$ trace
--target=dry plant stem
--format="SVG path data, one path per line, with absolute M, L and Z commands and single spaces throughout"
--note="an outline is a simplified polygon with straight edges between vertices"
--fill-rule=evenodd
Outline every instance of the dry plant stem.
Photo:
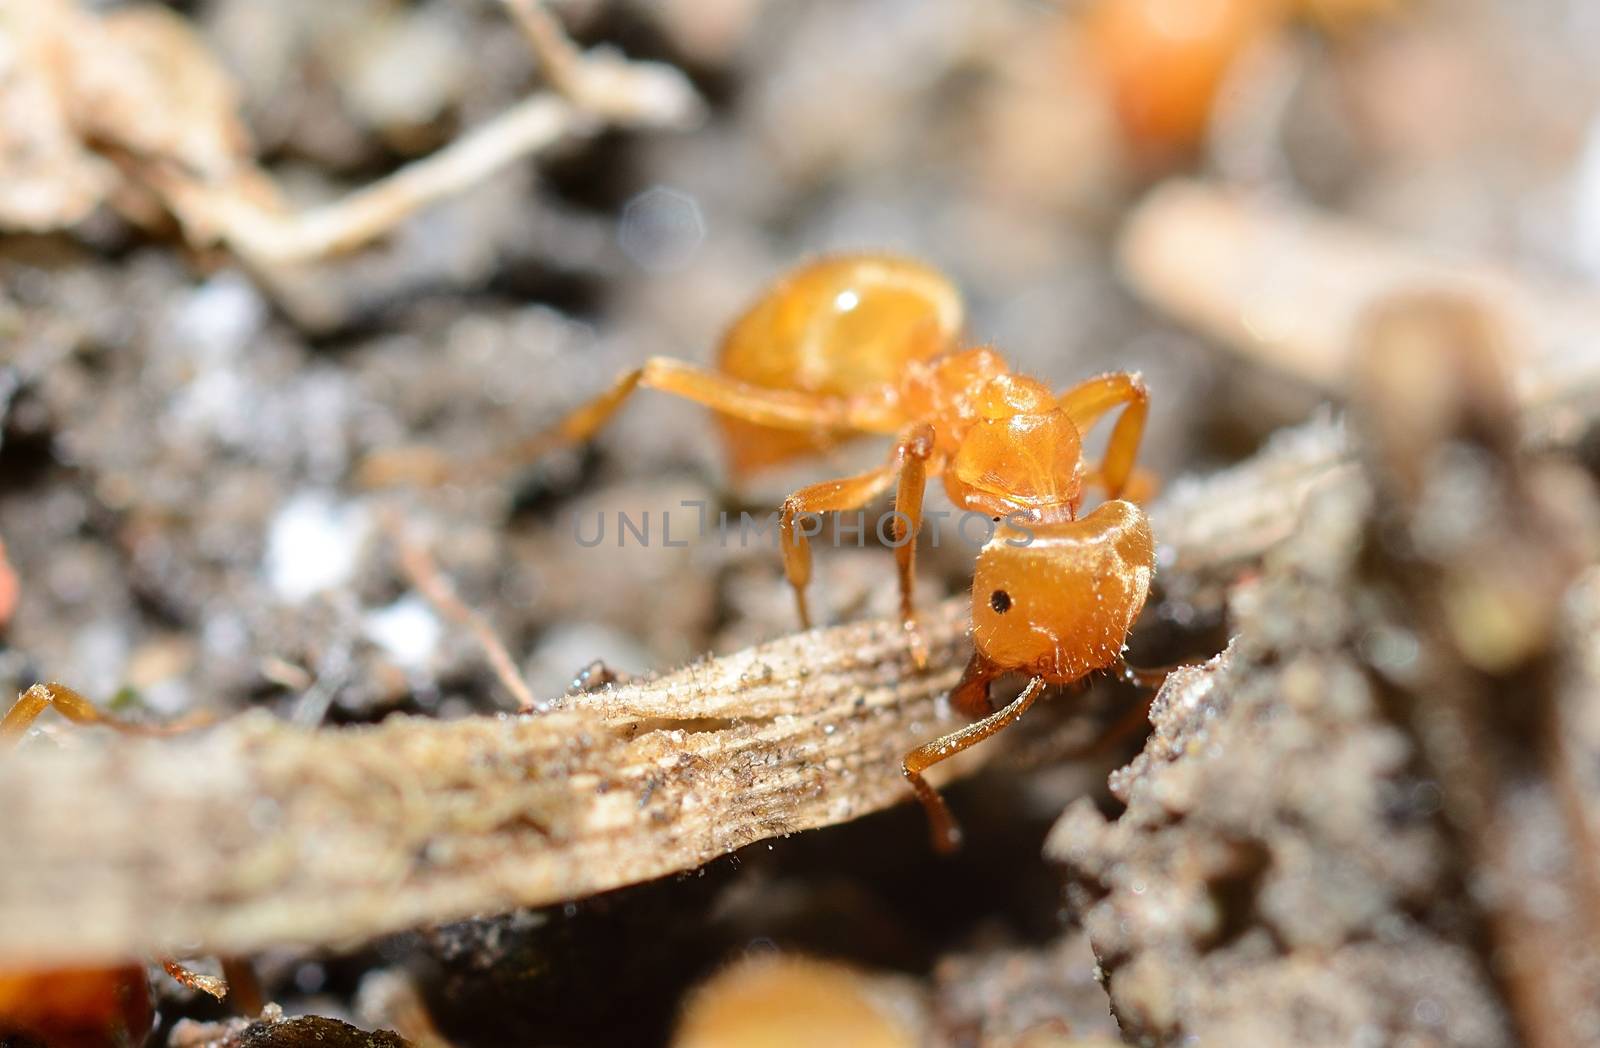
M 288 216 L 265 210 L 243 196 L 175 183 L 166 187 L 174 196 L 195 201 L 206 221 L 219 225 L 229 246 L 258 265 L 281 266 L 346 252 L 383 235 L 426 205 L 466 190 L 514 161 L 538 152 L 569 136 L 591 133 L 607 122 L 641 126 L 686 127 L 698 120 L 704 107 L 688 80 L 674 68 L 656 63 L 636 63 L 605 53 L 590 56 L 579 53 L 543 5 L 525 0 L 507 0 L 507 5 L 526 33 L 556 91 L 535 94 L 435 153 L 333 203 Z
M 176 217 L 191 247 L 227 246 L 272 279 L 275 269 L 349 250 L 393 230 L 403 219 L 439 199 L 465 191 L 504 167 L 572 135 L 589 133 L 608 123 L 657 128 L 686 127 L 698 120 L 705 108 L 686 76 L 666 64 L 629 61 L 609 49 L 579 54 L 547 12 L 519 3 L 513 11 L 526 26 L 533 24 L 532 41 L 557 90 L 534 94 L 436 153 L 328 205 L 291 213 L 270 175 L 258 166 L 249 137 L 238 117 L 235 84 L 185 19 L 156 5 L 134 5 L 103 13 L 69 0 L 33 0 L 12 6 L 29 17 L 0 19 L 8 60 L 0 98 L 12 98 L 15 124 L 24 110 L 36 111 L 11 131 L 24 135 L 1 158 L 0 225 L 42 232 L 78 224 L 97 204 L 110 203 L 140 225 L 164 224 L 166 212 Z
M 1600 367 L 1592 348 L 1600 338 L 1600 295 L 1554 287 L 1484 263 L 1455 260 L 1341 220 L 1196 182 L 1178 181 L 1156 190 L 1130 219 L 1119 246 L 1123 270 L 1134 286 L 1155 305 L 1251 359 L 1341 394 L 1346 386 L 1357 327 L 1379 301 L 1405 290 L 1457 289 L 1494 312 L 1505 326 L 1529 444 L 1538 447 L 1567 447 L 1579 442 L 1600 410 Z M 1212 477 L 1178 479 L 1150 513 L 1162 549 L 1157 571 L 1170 595 L 1206 608 L 1220 604 L 1222 583 L 1290 533 L 1306 495 L 1317 485 L 1356 482 L 1359 471 L 1342 425 L 1323 420 L 1282 432 L 1253 460 Z
M 1249 358 L 1338 394 L 1345 389 L 1356 326 L 1373 302 L 1390 293 L 1414 290 L 1446 290 L 1468 294 L 1500 315 L 1511 334 L 1521 398 L 1534 406 L 1566 394 L 1573 380 L 1595 384 L 1592 347 L 1600 340 L 1600 294 L 1537 280 L 1486 262 L 1456 256 L 1280 201 L 1183 180 L 1157 189 L 1130 217 L 1120 244 L 1121 267 L 1134 288 L 1154 305 Z
M 1187 603 L 1198 612 L 1219 610 L 1228 586 L 1296 528 L 1300 508 L 1312 491 L 1322 486 L 1361 484 L 1361 471 L 1343 423 L 1326 416 L 1277 433 L 1262 450 L 1246 462 L 1214 474 L 1178 478 L 1150 509 L 1151 524 L 1159 542 L 1157 581 L 1168 599 Z M 1584 369 L 1571 371 L 1566 387 L 1555 389 L 1539 404 L 1524 406 L 1522 420 L 1527 448 L 1538 450 L 1570 450 L 1586 438 L 1592 420 L 1600 416 L 1600 359 L 1592 359 Z M 1542 365 L 1534 365 L 1528 381 L 1544 383 Z
M 516 20 L 552 86 L 576 106 L 592 114 L 619 123 L 682 127 L 699 119 L 704 107 L 685 77 L 675 68 L 652 63 L 629 61 L 607 47 L 584 53 L 575 46 L 543 0 L 502 0 L 512 17 Z
M 518 24 L 541 65 L 544 76 L 557 91 L 570 98 L 581 96 L 581 76 L 582 56 L 563 31 L 559 22 L 541 0 L 502 0 Z
M 556 94 L 540 93 L 520 102 L 453 143 L 379 181 L 355 191 L 337 202 L 288 215 L 267 211 L 237 196 L 221 197 L 210 202 L 228 246 L 258 265 L 281 266 L 347 252 L 387 233 L 406 218 L 434 202 L 466 190 L 517 159 L 531 155 L 569 136 L 593 131 L 599 122 Z
M 497 678 L 510 693 L 524 712 L 534 710 L 537 701 L 518 670 L 508 650 L 484 617 L 463 603 L 426 549 L 405 534 L 404 525 L 392 517 L 385 525 L 397 547 L 401 569 L 412 584 L 446 619 L 468 629 L 476 638 Z
M 899 624 L 878 622 L 807 633 L 690 667 L 662 679 L 559 700 L 546 715 L 473 718 L 451 722 L 397 716 L 375 727 L 308 732 L 259 714 L 160 742 L 72 733 L 59 751 L 37 746 L 0 761 L 0 796 L 27 799 L 7 812 L 7 860 L 0 864 L 0 960 L 34 964 L 168 952 L 249 953 L 276 942 L 339 943 L 462 915 L 573 898 L 693 867 L 756 840 L 847 820 L 909 799 L 898 763 L 903 753 L 960 723 L 941 701 L 967 654 L 964 600 L 927 615 L 930 671 L 914 671 Z M 939 782 L 1002 751 L 997 741 L 940 766 L 931 776 Z

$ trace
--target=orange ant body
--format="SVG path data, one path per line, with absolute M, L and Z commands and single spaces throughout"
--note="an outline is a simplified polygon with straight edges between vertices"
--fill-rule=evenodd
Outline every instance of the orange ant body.
M 991 516 L 998 526 L 978 556 L 972 592 L 975 653 L 951 699 L 958 710 L 981 720 L 907 754 L 903 771 L 931 818 L 936 846 L 947 851 L 960 839 L 953 818 L 921 772 L 1012 723 L 1032 704 L 1044 684 L 1072 682 L 1119 663 L 1126 636 L 1145 603 L 1154 567 L 1154 541 L 1143 511 L 1121 497 L 1135 481 L 1134 463 L 1147 413 L 1147 391 L 1137 373 L 1096 376 L 1057 395 L 1036 379 L 1016 374 L 991 348 L 958 348 L 962 309 L 958 293 L 937 270 L 894 256 L 862 254 L 829 258 L 807 265 L 775 285 L 734 323 L 722 344 L 717 372 L 659 356 L 622 375 L 611 389 L 570 414 L 539 442 L 589 440 L 637 388 L 653 388 L 695 401 L 720 412 L 736 472 L 808 454 L 852 435 L 882 435 L 896 439 L 888 463 L 864 473 L 804 487 L 783 501 L 779 532 L 784 565 L 803 625 L 810 625 L 805 593 L 812 559 L 801 516 L 856 509 L 892 488 L 896 490 L 895 544 L 902 618 L 918 664 L 926 661 L 912 602 L 914 558 L 926 482 L 938 477 L 957 509 Z M 1082 434 L 1113 411 L 1119 412 L 1100 465 L 1091 469 L 1084 460 Z M 1015 700 L 996 712 L 988 698 L 989 682 L 1013 671 L 1032 678 Z M 1102 489 L 1107 500 L 1079 516 L 1088 486 Z

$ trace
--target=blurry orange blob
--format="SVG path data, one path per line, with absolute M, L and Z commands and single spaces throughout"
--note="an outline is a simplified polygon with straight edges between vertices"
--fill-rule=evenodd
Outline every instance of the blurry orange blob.
M 130 965 L 111 968 L 13 972 L 0 972 L 0 1038 L 21 1037 L 57 1048 L 127 1048 L 144 1044 L 154 1020 L 149 983 L 143 966 Z
M 1192 150 L 1204 139 L 1214 101 L 1234 60 L 1279 25 L 1287 9 L 1284 0 L 1100 0 L 1088 15 L 1084 28 L 1090 63 L 1103 80 L 1126 135 L 1136 147 L 1160 154 Z
M 1192 151 L 1205 140 L 1216 99 L 1236 61 L 1255 45 L 1299 18 L 1329 33 L 1345 33 L 1400 11 L 1404 0 L 1097 0 L 1081 27 L 1091 74 L 1100 78 L 1126 137 L 1134 148 L 1157 160 Z
M 673 1048 L 814 1048 L 825 1045 L 848 1045 L 854 1048 L 912 1048 L 916 1038 L 863 992 L 869 978 L 846 966 L 797 957 L 768 957 L 743 961 L 717 974 L 691 994 L 672 1042 Z

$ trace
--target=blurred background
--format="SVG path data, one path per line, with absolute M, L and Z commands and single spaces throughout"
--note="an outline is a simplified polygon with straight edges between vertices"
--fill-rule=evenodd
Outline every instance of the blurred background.
M 467 604 L 487 618 L 538 696 L 557 696 L 594 659 L 623 674 L 663 669 L 790 632 L 793 610 L 774 549 L 720 544 L 583 549 L 573 540 L 573 516 L 672 510 L 688 499 L 718 510 L 767 509 L 795 486 L 877 462 L 882 448 L 852 446 L 734 488 L 706 413 L 656 394 L 640 394 L 593 447 L 427 490 L 370 493 L 353 479 L 367 455 L 415 444 L 470 462 L 531 436 L 650 354 L 710 363 L 725 326 L 789 268 L 821 253 L 865 249 L 907 253 L 943 269 L 967 298 L 967 341 L 994 345 L 1020 370 L 1060 387 L 1107 369 L 1142 370 L 1153 396 L 1143 462 L 1167 479 L 1236 462 L 1338 392 L 1241 358 L 1145 305 L 1120 272 L 1117 247 L 1129 210 L 1166 178 L 1196 175 L 1414 242 L 1581 284 L 1600 276 L 1600 11 L 1583 0 L 571 0 L 550 5 L 575 40 L 681 69 L 706 104 L 695 127 L 608 127 L 560 140 L 415 213 L 357 252 L 264 268 L 109 193 L 71 220 L 11 220 L 0 257 L 0 693 L 58 677 L 129 716 L 163 719 L 261 706 L 308 724 L 373 722 L 396 710 L 455 716 L 510 708 L 470 632 L 444 620 L 397 569 L 382 522 L 401 512 Z M 494 950 L 533 934 L 534 968 L 555 948 L 535 935 L 622 936 L 636 969 L 561 939 L 566 974 L 523 999 L 474 970 L 484 928 L 446 929 L 348 955 L 284 954 L 262 964 L 277 996 L 347 1015 L 364 972 L 395 961 L 422 971 L 442 1025 L 463 1043 L 501 1043 L 474 1023 L 519 1031 L 514 1043 L 651 1043 L 665 1035 L 685 983 L 734 951 L 777 941 L 957 986 L 992 949 L 1064 950 L 1085 1008 L 1066 1025 L 1081 1034 L 1111 1033 L 1083 942 L 1059 944 L 1055 893 L 1037 847 L 1064 794 L 1091 789 L 1101 774 L 1039 787 L 998 776 L 970 787 L 969 811 L 1010 811 L 963 858 L 920 881 L 920 813 L 906 809 L 781 845 L 778 860 L 723 863 L 703 884 L 654 885 L 578 912 L 531 915 Z M 192 0 L 174 5 L 232 86 L 254 156 L 293 208 L 332 201 L 452 142 L 541 87 L 543 73 L 504 7 L 489 0 Z M 812 605 L 825 623 L 894 613 L 894 574 L 886 549 L 819 548 Z M 24 92 L 43 11 L 73 4 L 0 2 L 0 146 L 27 143 L 38 100 Z M 949 541 L 923 558 L 922 601 L 963 591 L 972 550 Z M 951 1004 L 950 1028 L 980 1030 L 984 1004 Z M 610 992 L 645 1002 L 621 1015 L 594 1000 L 597 972 Z M 651 920 L 685 911 L 703 916 L 695 931 L 655 932 Z M 1210 654 L 1224 638 L 1214 631 L 1175 654 Z

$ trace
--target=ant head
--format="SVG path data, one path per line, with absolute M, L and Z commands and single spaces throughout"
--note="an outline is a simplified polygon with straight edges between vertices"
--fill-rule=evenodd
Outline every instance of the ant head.
M 977 559 L 972 596 L 973 639 L 979 653 L 1000 667 L 1044 676 L 1048 681 L 1067 682 L 1116 662 L 1131 627 L 1145 603 L 1154 567 L 1154 545 L 1147 519 L 1134 504 L 1116 500 L 1104 503 L 1083 519 L 1057 524 L 1026 524 L 1014 517 L 1000 525 Z
M 1081 436 L 1076 426 L 1058 406 L 1049 388 L 1031 380 L 1006 373 L 990 379 L 973 392 L 971 405 L 977 417 L 961 439 L 946 476 L 946 486 L 956 503 L 999 516 L 1019 512 L 1042 511 L 1048 516 L 1069 516 L 1082 497 L 1084 471 Z M 1066 508 L 1069 513 L 1047 513 Z

